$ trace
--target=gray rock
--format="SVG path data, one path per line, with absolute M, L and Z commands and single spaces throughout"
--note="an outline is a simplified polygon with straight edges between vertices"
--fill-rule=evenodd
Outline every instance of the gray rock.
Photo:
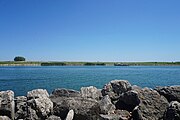
M 107 114 L 114 113 L 114 112 L 116 108 L 115 107 L 111 102 L 111 100 L 109 96 L 107 95 L 105 96 L 101 99 L 99 103 L 100 105 L 101 114 Z
M 9 117 L 5 116 L 0 116 L 0 120 L 11 120 Z
M 16 109 L 15 114 L 15 119 L 25 119 L 27 116 L 27 97 L 23 96 L 18 96 L 20 97 L 16 97 L 15 100 L 15 111 Z
M 99 98 L 102 96 L 99 95 L 99 91 L 96 87 L 92 86 L 88 86 L 90 87 L 82 87 L 81 90 L 81 94 L 83 98 L 90 98 L 94 99 L 99 100 Z
M 0 116 L 0 120 L 11 120 L 9 117 L 5 116 Z
M 140 99 L 140 103 L 138 107 L 135 107 L 135 111 L 134 109 L 132 114 L 133 119 L 138 120 L 162 120 L 163 118 L 164 113 L 166 109 L 168 106 L 168 102 L 165 97 L 160 95 L 157 91 L 151 89 L 145 88 L 141 90 L 136 89 L 136 90 L 138 93 L 138 98 Z
M 67 115 L 66 119 L 64 120 L 73 120 L 74 115 L 74 111 L 72 110 L 70 110 Z
M 40 119 L 37 114 L 35 110 L 30 107 L 28 107 L 28 114 L 26 118 L 24 119 L 27 120 L 40 120 Z
M 42 98 L 46 98 L 50 96 L 49 95 L 47 91 L 48 90 L 42 89 L 34 89 L 36 90 L 29 91 L 27 94 L 28 101 L 30 99 Z
M 177 101 L 180 102 L 180 86 L 171 86 L 169 87 L 158 87 L 154 90 L 157 90 L 159 93 L 160 94 L 164 96 L 165 98 L 166 96 L 166 98 L 169 102 L 173 101 Z
M 52 93 L 51 98 L 52 96 L 57 97 L 80 97 L 81 95 L 79 91 L 69 89 L 61 88 L 57 88 L 59 89 L 55 89 Z
M 36 106 L 35 109 L 38 115 L 42 116 L 42 118 L 47 118 L 49 114 L 51 114 L 53 110 L 53 104 L 49 98 L 38 98 L 34 100 L 35 106 Z
M 28 101 L 27 101 L 29 109 L 28 107 L 28 113 L 30 116 L 30 118 L 35 118 L 36 120 L 37 115 L 39 119 L 44 119 L 48 118 L 48 117 L 53 111 L 53 104 L 52 102 L 49 98 L 48 99 L 49 95 L 46 90 L 40 89 L 35 89 L 37 90 L 33 90 L 29 92 L 28 91 L 27 97 L 28 95 Z M 31 113 L 32 111 L 32 115 Z
M 57 116 L 53 115 L 52 115 L 46 120 L 61 120 L 61 118 Z
M 120 118 L 120 116 L 116 114 L 111 114 L 109 115 L 105 114 L 107 115 L 101 114 L 100 115 L 100 120 L 119 120 Z
M 128 111 L 124 110 L 116 110 L 114 113 L 114 114 L 103 115 L 102 113 L 100 116 L 100 120 L 130 120 L 131 115 Z
M 54 115 L 60 116 L 62 118 L 60 119 L 65 119 L 70 109 L 74 110 L 74 119 L 77 120 L 95 120 L 99 119 L 99 114 L 100 110 L 99 105 L 97 101 L 93 99 L 87 99 L 79 97 L 54 97 L 50 99 L 53 101 L 54 105 Z
M 119 95 L 132 89 L 131 86 L 131 84 L 126 80 L 114 80 L 105 85 L 104 86 L 102 90 L 102 94 L 103 96 L 108 95 L 109 95 L 112 100 L 117 100 L 119 97 Z
M 112 86 L 115 93 L 120 94 L 128 91 L 131 90 L 131 84 L 126 80 L 114 80 L 110 82 Z
M 169 105 L 169 107 L 168 107 L 166 112 L 164 116 L 164 120 L 180 120 L 180 103 L 176 101 L 172 101 Z
M 99 100 L 101 100 L 103 96 L 101 92 L 102 90 L 103 89 L 98 89 L 97 94 L 98 92 Z
M 142 88 L 136 85 L 132 85 L 132 90 L 138 90 L 136 89 L 141 90 Z
M 19 103 L 22 102 L 27 102 L 27 97 L 23 96 L 19 96 L 15 98 L 15 101 Z
M 124 93 L 120 96 L 119 100 L 116 104 L 116 108 L 118 109 L 122 109 L 127 110 L 131 112 L 132 112 L 134 108 L 140 104 L 140 99 L 137 91 L 133 90 L 129 91 L 125 93 Z
M 14 92 L 10 90 L 6 91 L 1 91 L 0 94 L 0 115 L 4 116 L 8 116 L 9 118 L 14 120 L 15 114 L 14 116 L 15 109 L 14 96 Z

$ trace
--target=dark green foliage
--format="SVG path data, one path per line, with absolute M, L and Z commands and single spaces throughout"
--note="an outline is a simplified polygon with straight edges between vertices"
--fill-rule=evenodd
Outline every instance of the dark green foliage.
M 65 66 L 67 64 L 63 62 L 45 62 L 40 64 L 42 65 L 40 66 Z
M 107 65 L 105 63 L 95 62 L 88 62 L 83 64 L 86 66 L 96 66 L 94 65 L 102 66 Z
M 180 65 L 180 62 L 176 62 L 173 64 Z
M 25 58 L 20 56 L 18 56 L 14 58 L 14 61 L 25 61 Z
M 86 66 L 93 66 L 97 64 L 93 63 L 88 62 L 83 64 Z
M 103 63 L 96 63 L 96 65 L 98 65 L 103 66 L 107 64 Z

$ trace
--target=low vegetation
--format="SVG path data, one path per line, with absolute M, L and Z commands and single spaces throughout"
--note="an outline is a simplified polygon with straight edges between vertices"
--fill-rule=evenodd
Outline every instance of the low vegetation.
M 180 62 L 52 62 L 54 61 L 50 62 L 46 62 L 34 61 L 0 61 L 0 66 L 19 66 L 17 65 L 22 66 L 20 65 L 25 66 L 27 65 L 32 66 L 30 65 L 35 66 L 33 65 L 38 66 L 180 66 Z
M 42 65 L 40 66 L 65 66 L 67 64 L 63 62 L 44 62 L 40 64 Z
M 83 64 L 86 66 L 93 66 L 97 65 L 98 66 L 102 66 L 107 65 L 105 63 L 95 62 L 88 62 Z

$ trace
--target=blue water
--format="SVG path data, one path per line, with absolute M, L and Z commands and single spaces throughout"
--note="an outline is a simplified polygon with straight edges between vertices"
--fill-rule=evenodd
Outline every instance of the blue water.
M 0 67 L 0 91 L 5 90 L 13 90 L 16 96 L 22 95 L 26 95 L 27 91 L 34 89 L 40 88 L 47 89 L 50 94 L 54 88 L 66 88 L 78 90 L 83 86 L 88 86 L 92 85 L 98 88 L 102 88 L 104 84 L 105 84 L 112 80 L 117 79 L 123 79 L 128 80 L 131 84 L 135 84 L 142 87 L 148 87 L 153 88 L 156 86 L 180 85 L 180 66 L 124 66 L 54 66 L 56 67 L 50 66 L 46 67 Z

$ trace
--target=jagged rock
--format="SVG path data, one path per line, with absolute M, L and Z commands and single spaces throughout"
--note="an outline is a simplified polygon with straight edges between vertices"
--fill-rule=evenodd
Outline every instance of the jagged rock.
M 27 94 L 27 96 L 28 100 L 32 99 L 41 98 L 45 98 L 49 97 L 49 95 L 47 91 L 48 90 L 42 89 L 34 89 L 36 90 L 29 91 Z
M 136 85 L 132 85 L 131 89 L 132 87 L 132 90 L 138 90 L 136 89 L 140 90 L 142 89 L 142 88 Z
M 54 115 L 60 116 L 63 119 L 65 119 L 67 114 L 68 114 L 69 110 L 74 110 L 74 119 L 77 120 L 95 120 L 99 118 L 99 114 L 100 110 L 99 105 L 97 101 L 93 99 L 87 99 L 79 97 L 52 97 L 51 100 L 53 101 L 54 105 Z
M 114 113 L 114 114 L 103 115 L 102 113 L 100 116 L 100 120 L 129 120 L 131 116 L 131 115 L 128 111 L 124 110 L 116 110 Z
M 39 120 L 40 119 L 37 114 L 35 110 L 30 107 L 28 107 L 28 114 L 26 118 L 24 119 L 27 120 Z
M 66 119 L 64 120 L 73 120 L 74 115 L 74 111 L 72 110 L 70 110 L 67 115 Z
M 37 90 L 33 90 L 29 92 L 28 93 L 27 95 L 28 99 L 27 104 L 28 102 L 28 107 L 31 107 L 27 110 L 30 110 L 27 112 L 31 114 L 29 115 L 33 118 L 36 118 L 38 115 L 38 118 L 43 119 L 48 118 L 48 117 L 53 111 L 53 105 L 52 101 L 48 98 L 49 96 L 49 95 L 46 90 L 40 89 L 35 89 Z M 31 113 L 32 111 L 32 115 Z
M 114 112 L 116 108 L 115 107 L 111 102 L 111 100 L 109 96 L 107 95 L 103 97 L 99 103 L 100 107 L 101 112 L 100 110 L 101 114 L 107 114 L 114 113 Z
M 9 117 L 5 116 L 0 116 L 0 120 L 11 120 Z
M 180 86 L 171 86 L 169 87 L 158 87 L 154 90 L 157 90 L 159 93 L 160 94 L 164 96 L 165 98 L 166 96 L 166 98 L 169 102 L 173 101 L 177 101 L 180 102 Z
M 52 115 L 46 120 L 61 120 L 61 118 L 57 116 L 53 115 Z
M 90 87 L 82 87 L 81 90 L 81 94 L 83 98 L 90 98 L 94 99 L 99 100 L 99 98 L 102 96 L 99 95 L 99 91 L 96 87 L 92 86 L 88 86 Z
M 53 104 L 49 98 L 37 98 L 36 100 L 35 98 L 35 102 L 34 100 L 36 107 L 35 109 L 38 115 L 42 116 L 42 118 L 46 117 L 44 118 L 48 117 L 49 114 L 52 113 L 53 109 Z
M 103 96 L 108 95 L 109 95 L 112 100 L 117 100 L 119 97 L 119 95 L 132 89 L 131 86 L 131 84 L 126 80 L 114 80 L 105 85 L 104 86 L 102 90 L 102 94 Z
M 140 119 L 144 120 L 159 120 L 163 119 L 163 115 L 165 111 L 168 106 L 168 102 L 165 97 L 160 95 L 157 91 L 147 88 L 144 88 L 140 90 L 138 89 L 135 90 L 138 92 L 138 98 L 140 99 L 140 103 L 138 107 L 136 107 L 136 111 L 135 109 L 132 114 L 133 119 L 142 120 Z M 139 119 L 137 119 L 138 117 Z
M 164 116 L 164 120 L 180 120 L 180 103 L 176 101 L 172 101 L 169 105 L 169 107 L 168 107 L 166 112 Z
M 136 106 L 132 112 L 132 120 L 143 120 L 142 113 L 139 109 L 138 107 L 140 106 Z
M 100 115 L 100 120 L 119 120 L 120 118 L 120 116 L 116 114 L 111 114 L 109 115 L 105 114 L 107 115 L 101 114 Z
M 15 110 L 14 112 L 15 108 L 14 97 L 14 92 L 10 90 L 6 91 L 1 91 L 0 94 L 0 115 L 4 116 L 8 116 L 10 119 L 14 120 L 14 114 Z
M 68 89 L 63 88 L 60 88 L 56 89 L 53 91 L 51 96 L 58 97 L 80 97 L 81 95 L 79 91 Z
M 130 112 L 133 111 L 134 108 L 140 104 L 140 99 L 138 95 L 138 92 L 134 90 L 130 90 L 132 91 L 129 91 L 125 93 L 124 93 L 120 96 L 119 100 L 116 104 L 116 108 L 119 109 L 124 109 L 130 111 Z
M 15 119 L 25 119 L 27 116 L 27 97 L 23 96 L 18 96 L 20 97 L 16 97 L 15 100 L 15 107 L 16 105 L 15 110 Z
M 99 98 L 100 101 L 103 97 L 102 92 L 101 94 L 102 89 L 98 89 L 97 94 L 98 92 Z

